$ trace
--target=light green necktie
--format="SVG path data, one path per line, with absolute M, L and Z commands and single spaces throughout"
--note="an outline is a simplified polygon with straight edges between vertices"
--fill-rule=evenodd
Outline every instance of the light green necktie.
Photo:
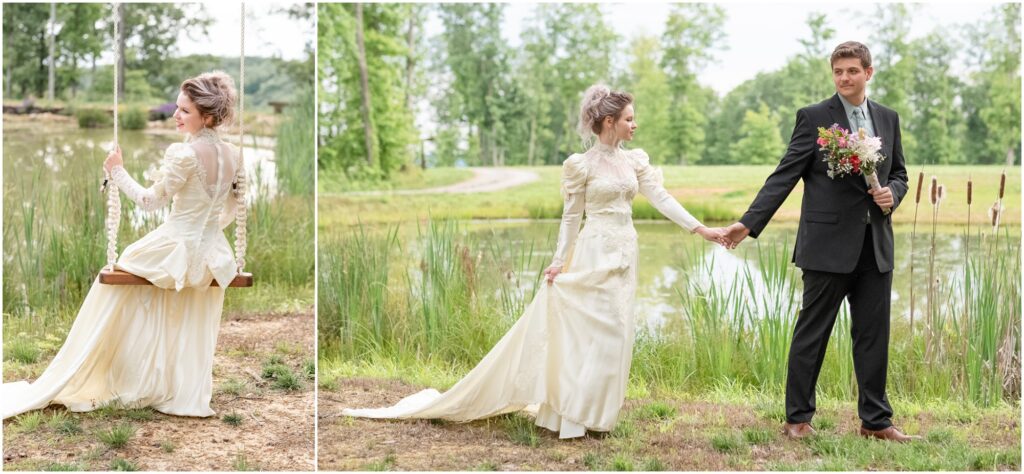
M 852 124 L 853 128 L 852 133 L 857 133 L 861 128 L 865 129 L 865 133 L 870 136 L 871 135 L 870 131 L 866 129 L 864 118 L 862 111 L 860 107 L 856 107 L 852 112 L 853 116 L 853 122 Z

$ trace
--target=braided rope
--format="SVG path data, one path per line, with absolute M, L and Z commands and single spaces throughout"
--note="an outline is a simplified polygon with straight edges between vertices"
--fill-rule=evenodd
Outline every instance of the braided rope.
M 118 256 L 117 247 L 118 231 L 120 223 L 121 206 L 119 189 L 108 173 L 107 204 L 107 211 L 105 223 L 107 235 L 107 268 L 112 271 Z M 118 146 L 119 140 L 118 104 L 119 68 L 120 58 L 118 46 L 120 42 L 120 3 L 114 3 L 114 83 L 114 102 L 113 141 L 114 150 Z
M 239 163 L 236 172 L 236 182 L 235 197 L 237 203 L 235 217 L 235 257 L 238 273 L 242 272 L 246 263 L 247 238 L 246 231 L 247 216 L 246 199 L 247 189 L 246 184 L 245 164 L 243 155 L 244 145 L 244 106 L 245 72 L 245 3 L 241 1 L 240 30 L 240 49 L 239 100 L 239 150 Z

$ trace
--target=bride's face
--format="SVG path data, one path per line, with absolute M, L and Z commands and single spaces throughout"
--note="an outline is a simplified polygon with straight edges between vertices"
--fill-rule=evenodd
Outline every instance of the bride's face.
M 176 102 L 177 108 L 173 116 L 176 122 L 177 132 L 195 134 L 203 128 L 204 119 L 196 108 L 193 102 L 184 92 L 180 92 Z
M 631 141 L 634 137 L 635 132 L 638 126 L 635 120 L 634 108 L 631 103 L 625 107 L 620 115 L 618 120 L 613 124 L 613 129 L 616 141 Z

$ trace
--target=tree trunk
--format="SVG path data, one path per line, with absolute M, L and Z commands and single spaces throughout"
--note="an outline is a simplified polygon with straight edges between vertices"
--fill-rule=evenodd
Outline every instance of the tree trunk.
M 406 37 L 407 43 L 405 94 L 405 106 L 407 110 L 411 110 L 411 99 L 413 84 L 413 76 L 415 65 L 415 29 L 416 19 L 415 17 L 417 6 L 413 4 L 409 4 L 409 17 Z
M 48 43 L 49 47 L 48 62 L 48 79 L 47 100 L 51 102 L 55 99 L 55 34 L 56 12 L 56 3 L 51 3 L 50 8 L 49 31 Z
M 1012 166 L 1015 164 L 1015 160 L 1016 156 L 1015 149 L 1012 145 L 1007 149 L 1006 160 L 1006 166 Z
M 78 63 L 78 59 L 77 55 L 73 54 L 72 57 L 72 64 L 71 69 L 74 73 L 75 79 L 70 82 L 71 94 L 72 100 L 77 98 L 78 74 L 78 69 L 77 65 Z
M 535 155 L 536 133 L 536 129 L 537 121 L 535 116 L 531 117 L 530 130 L 529 140 L 528 147 L 528 151 L 527 164 L 530 166 L 534 166 Z
M 368 164 L 373 168 L 377 168 L 377 163 L 373 149 L 373 130 L 371 120 L 371 95 L 369 87 L 368 72 L 364 40 L 363 19 L 363 6 L 360 2 L 355 4 L 356 16 L 356 35 L 358 51 L 358 59 L 360 74 L 362 98 L 362 104 L 361 109 L 364 126 L 364 137 Z
M 125 93 L 125 46 L 126 30 L 125 11 L 123 3 L 119 3 L 117 7 L 120 20 L 119 31 L 120 33 L 117 41 L 118 61 L 116 65 L 116 73 L 120 79 L 118 85 L 116 93 L 119 102 L 123 101 Z

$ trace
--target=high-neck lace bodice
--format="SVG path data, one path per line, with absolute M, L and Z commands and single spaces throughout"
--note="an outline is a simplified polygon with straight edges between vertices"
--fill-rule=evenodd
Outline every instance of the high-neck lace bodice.
M 598 142 L 584 153 L 571 155 L 563 164 L 562 194 L 565 199 L 558 245 L 551 265 L 559 266 L 564 263 L 569 251 L 579 232 L 579 225 L 585 212 L 590 221 L 597 216 L 619 216 L 610 221 L 603 218 L 599 220 L 602 224 L 610 222 L 631 228 L 632 201 L 638 192 L 648 198 L 653 206 L 672 221 L 691 232 L 701 225 L 664 189 L 662 171 L 651 166 L 649 157 L 642 149 L 628 150 Z

